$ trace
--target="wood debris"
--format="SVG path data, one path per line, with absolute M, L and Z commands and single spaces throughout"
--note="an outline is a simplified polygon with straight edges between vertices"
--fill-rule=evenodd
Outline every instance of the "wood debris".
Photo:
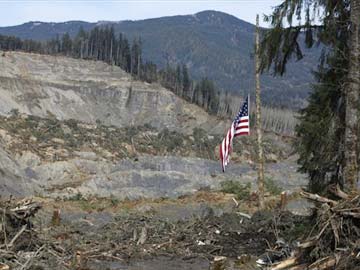
M 32 259 L 38 256 L 40 252 L 45 246 L 39 247 L 37 251 L 25 261 L 23 257 L 24 247 L 25 246 L 29 247 L 29 249 L 36 248 L 36 233 L 32 228 L 32 224 L 30 220 L 42 206 L 40 204 L 31 200 L 23 200 L 15 203 L 10 197 L 9 201 L 1 202 L 0 207 L 1 213 L 0 246 L 0 270 L 12 269 L 13 262 L 17 262 L 22 266 L 18 269 L 27 269 L 30 267 Z M 19 263 L 24 260 L 24 264 Z
M 330 199 L 319 195 L 306 192 L 300 192 L 303 197 L 317 203 L 316 219 L 316 223 L 307 238 L 297 246 L 299 257 L 295 257 L 287 258 L 275 266 L 271 268 L 272 270 L 287 269 L 321 270 L 332 269 L 360 269 L 360 211 L 360 194 L 348 194 L 343 191 L 337 186 L 332 186 L 329 191 L 340 199 L 337 200 Z

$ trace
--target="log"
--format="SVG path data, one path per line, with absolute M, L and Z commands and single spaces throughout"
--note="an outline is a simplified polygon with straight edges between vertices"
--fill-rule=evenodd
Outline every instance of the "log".
M 239 205 L 239 204 L 235 198 L 233 196 L 232 198 L 233 202 L 234 202 L 236 207 L 240 206 Z
M 11 268 L 6 264 L 0 263 L 0 270 L 8 270 Z
M 282 261 L 278 264 L 275 266 L 269 269 L 272 270 L 279 270 L 286 269 L 297 264 L 299 262 L 299 258 L 295 257 L 291 257 Z
M 300 248 L 305 249 L 316 245 L 318 240 L 319 239 L 314 239 L 310 240 L 306 242 L 301 243 L 297 246 Z
M 302 270 L 309 269 L 307 268 L 309 264 L 300 264 L 302 265 L 297 265 L 289 268 L 286 270 Z
M 236 212 L 236 214 L 238 214 L 240 216 L 244 217 L 248 219 L 251 219 L 251 215 L 241 212 Z
M 44 245 L 40 247 L 25 263 L 21 268 L 20 270 L 24 270 L 31 266 L 31 264 L 32 260 L 38 256 L 39 256 L 40 252 L 44 249 L 45 245 Z
M 320 259 L 312 264 L 307 268 L 310 270 L 323 270 L 327 269 L 336 265 L 337 261 L 335 257 L 327 257 Z
M 338 204 L 336 201 L 323 197 L 317 194 L 308 193 L 308 192 L 303 191 L 299 193 L 301 194 L 300 195 L 305 198 L 310 200 L 322 203 L 326 203 L 332 205 L 330 206 L 334 206 Z
M 146 227 L 143 227 L 138 240 L 137 243 L 137 245 L 142 245 L 146 242 L 147 238 L 147 231 Z
M 340 214 L 344 216 L 348 216 L 358 219 L 360 218 L 360 213 L 350 212 L 340 212 Z
M 351 208 L 337 209 L 331 209 L 335 212 L 343 212 L 360 211 L 360 207 L 354 207 L 356 208 Z
M 9 214 L 13 215 L 17 218 L 20 219 L 24 219 L 33 216 L 40 208 L 41 210 L 41 205 L 38 203 L 34 203 L 33 202 L 23 205 L 19 205 L 16 207 L 12 209 L 9 210 L 11 211 L 6 214 Z
M 335 248 L 337 247 L 339 242 L 340 242 L 339 232 L 338 229 L 338 225 L 336 220 L 332 218 L 330 221 L 331 226 L 334 234 L 335 244 Z
M 53 212 L 53 214 L 51 222 L 52 226 L 59 226 L 60 224 L 61 219 L 60 215 L 61 213 L 60 209 L 55 209 Z
M 16 234 L 8 245 L 8 248 L 11 248 L 14 244 L 15 242 L 22 233 L 26 230 L 27 226 L 28 225 L 23 225 L 20 231 Z
M 287 194 L 284 190 L 283 192 L 281 192 L 280 206 L 280 210 L 283 211 L 285 209 L 287 202 Z
M 349 195 L 341 190 L 339 184 L 335 184 L 337 185 L 333 185 L 329 186 L 329 191 L 335 195 L 336 196 L 340 198 L 345 200 L 349 199 Z

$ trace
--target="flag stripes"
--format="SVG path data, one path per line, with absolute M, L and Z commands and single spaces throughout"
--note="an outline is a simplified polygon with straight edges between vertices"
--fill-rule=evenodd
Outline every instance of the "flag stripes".
M 238 114 L 232 123 L 227 133 L 220 146 L 220 156 L 222 167 L 223 173 L 226 167 L 230 160 L 230 155 L 232 151 L 233 147 L 233 138 L 239 136 L 250 135 L 249 111 L 249 95 L 245 101 L 240 110 Z

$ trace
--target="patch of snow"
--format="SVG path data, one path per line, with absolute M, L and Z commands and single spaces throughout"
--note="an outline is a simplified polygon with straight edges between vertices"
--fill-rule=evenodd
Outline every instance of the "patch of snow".
M 194 15 L 190 15 L 197 21 L 199 21 L 199 17 L 198 19 L 197 14 L 192 14 Z
M 41 22 L 32 22 L 31 26 L 30 27 L 31 31 L 34 27 L 36 27 L 42 24 Z
M 102 25 L 113 24 L 119 24 L 123 22 L 124 21 L 107 21 L 103 20 L 105 21 L 99 21 L 95 24 L 97 25 L 100 26 Z

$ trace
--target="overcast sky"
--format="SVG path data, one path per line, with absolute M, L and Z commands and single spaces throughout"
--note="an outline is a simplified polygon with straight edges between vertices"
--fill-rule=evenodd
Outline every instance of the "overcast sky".
M 113 21 L 128 20 L 135 20 L 160 17 L 165 16 L 193 14 L 205 10 L 213 10 L 222 11 L 233 15 L 248 22 L 255 23 L 256 14 L 269 14 L 274 6 L 283 1 L 279 0 L 220 0 L 214 1 L 196 0 L 194 1 L 186 0 L 114 0 L 31 0 L 0 0 L 0 26 L 8 26 L 21 24 L 30 21 L 61 22 L 72 20 L 80 20 L 94 22 L 101 20 L 109 20 Z M 266 26 L 263 22 L 261 26 Z

